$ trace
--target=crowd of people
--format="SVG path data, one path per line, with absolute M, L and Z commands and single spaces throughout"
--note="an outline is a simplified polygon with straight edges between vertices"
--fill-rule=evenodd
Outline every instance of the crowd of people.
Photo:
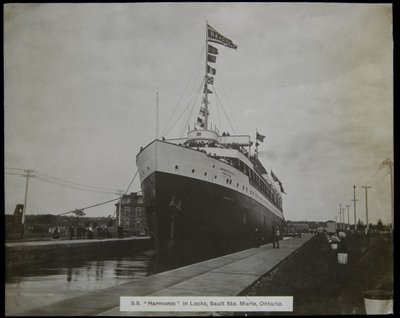
M 68 229 L 69 239 L 71 240 L 75 238 L 78 239 L 86 239 L 84 238 L 91 239 L 96 238 L 100 239 L 109 238 L 113 236 L 109 229 L 106 225 L 102 225 L 94 226 L 92 223 L 87 226 L 77 225 L 70 225 Z M 53 239 L 59 239 L 61 235 L 60 230 L 56 227 L 52 235 Z

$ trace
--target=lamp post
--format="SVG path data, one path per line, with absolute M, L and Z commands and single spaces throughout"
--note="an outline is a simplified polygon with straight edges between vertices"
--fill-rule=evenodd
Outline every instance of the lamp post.
M 357 233 L 357 225 L 356 221 L 357 223 L 356 214 L 356 201 L 358 201 L 358 199 L 356 199 L 356 195 L 355 191 L 356 187 L 354 184 L 353 189 L 353 197 L 355 197 L 351 200 L 354 201 L 354 225 L 355 233 Z
M 348 220 L 347 228 L 350 232 L 350 228 L 349 213 L 349 209 L 350 205 L 346 205 L 347 209 L 347 212 Z

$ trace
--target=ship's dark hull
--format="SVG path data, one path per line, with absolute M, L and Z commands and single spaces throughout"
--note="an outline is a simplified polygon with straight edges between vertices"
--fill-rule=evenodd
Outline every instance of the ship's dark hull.
M 143 181 L 142 186 L 147 218 L 150 234 L 154 237 L 155 247 L 160 258 L 176 265 L 183 265 L 233 252 L 238 250 L 255 246 L 257 238 L 265 243 L 272 241 L 272 225 L 282 228 L 283 220 L 274 214 L 265 207 L 253 199 L 241 193 L 219 185 L 197 179 L 161 172 L 154 172 Z

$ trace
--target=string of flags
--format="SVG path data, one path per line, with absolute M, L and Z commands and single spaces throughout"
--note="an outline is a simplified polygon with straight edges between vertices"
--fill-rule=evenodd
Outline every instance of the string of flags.
M 208 42 L 210 42 L 223 45 L 227 47 L 237 49 L 237 46 L 229 39 L 222 35 L 210 26 L 207 24 L 207 72 L 204 83 L 204 88 L 203 92 L 205 95 L 214 93 L 207 87 L 214 84 L 214 77 L 211 76 L 216 75 L 216 69 L 210 66 L 208 63 L 216 63 L 218 52 L 218 48 L 211 45 Z M 201 106 L 200 111 L 195 124 L 199 128 L 205 128 L 205 120 L 206 112 L 205 107 Z M 206 96 L 203 99 L 203 104 L 206 104 Z M 209 103 L 207 99 L 207 105 Z M 209 114 L 207 111 L 207 116 Z
M 198 116 L 195 125 L 196 123 L 197 128 L 204 128 L 205 124 L 205 116 L 206 112 L 205 107 L 201 106 L 200 109 L 199 114 Z M 209 115 L 209 113 L 207 110 L 207 115 Z M 203 104 L 204 102 L 204 97 L 203 99 Z
M 210 42 L 223 45 L 230 48 L 237 49 L 237 45 L 236 45 L 229 39 L 222 35 L 209 25 L 207 23 L 207 36 L 208 42 Z M 207 62 L 212 63 L 216 63 L 216 59 L 218 54 L 218 49 L 207 42 Z M 214 81 L 214 78 L 206 74 L 206 79 L 205 83 L 204 92 L 206 94 L 210 94 L 213 92 L 207 88 L 207 84 L 213 85 Z M 207 74 L 216 75 L 216 69 L 207 64 Z

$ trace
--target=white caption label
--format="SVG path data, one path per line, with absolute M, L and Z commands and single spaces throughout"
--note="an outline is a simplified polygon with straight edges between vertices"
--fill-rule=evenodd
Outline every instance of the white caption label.
M 204 312 L 219 311 L 227 311 L 232 312 L 239 311 L 248 312 L 246 311 L 277 312 L 293 312 L 293 296 L 260 297 L 256 296 L 247 297 L 243 296 L 231 297 L 195 296 L 188 297 L 172 296 L 139 296 L 125 297 L 120 297 L 120 311 L 126 312 L 141 311 L 151 312 L 186 311 Z

